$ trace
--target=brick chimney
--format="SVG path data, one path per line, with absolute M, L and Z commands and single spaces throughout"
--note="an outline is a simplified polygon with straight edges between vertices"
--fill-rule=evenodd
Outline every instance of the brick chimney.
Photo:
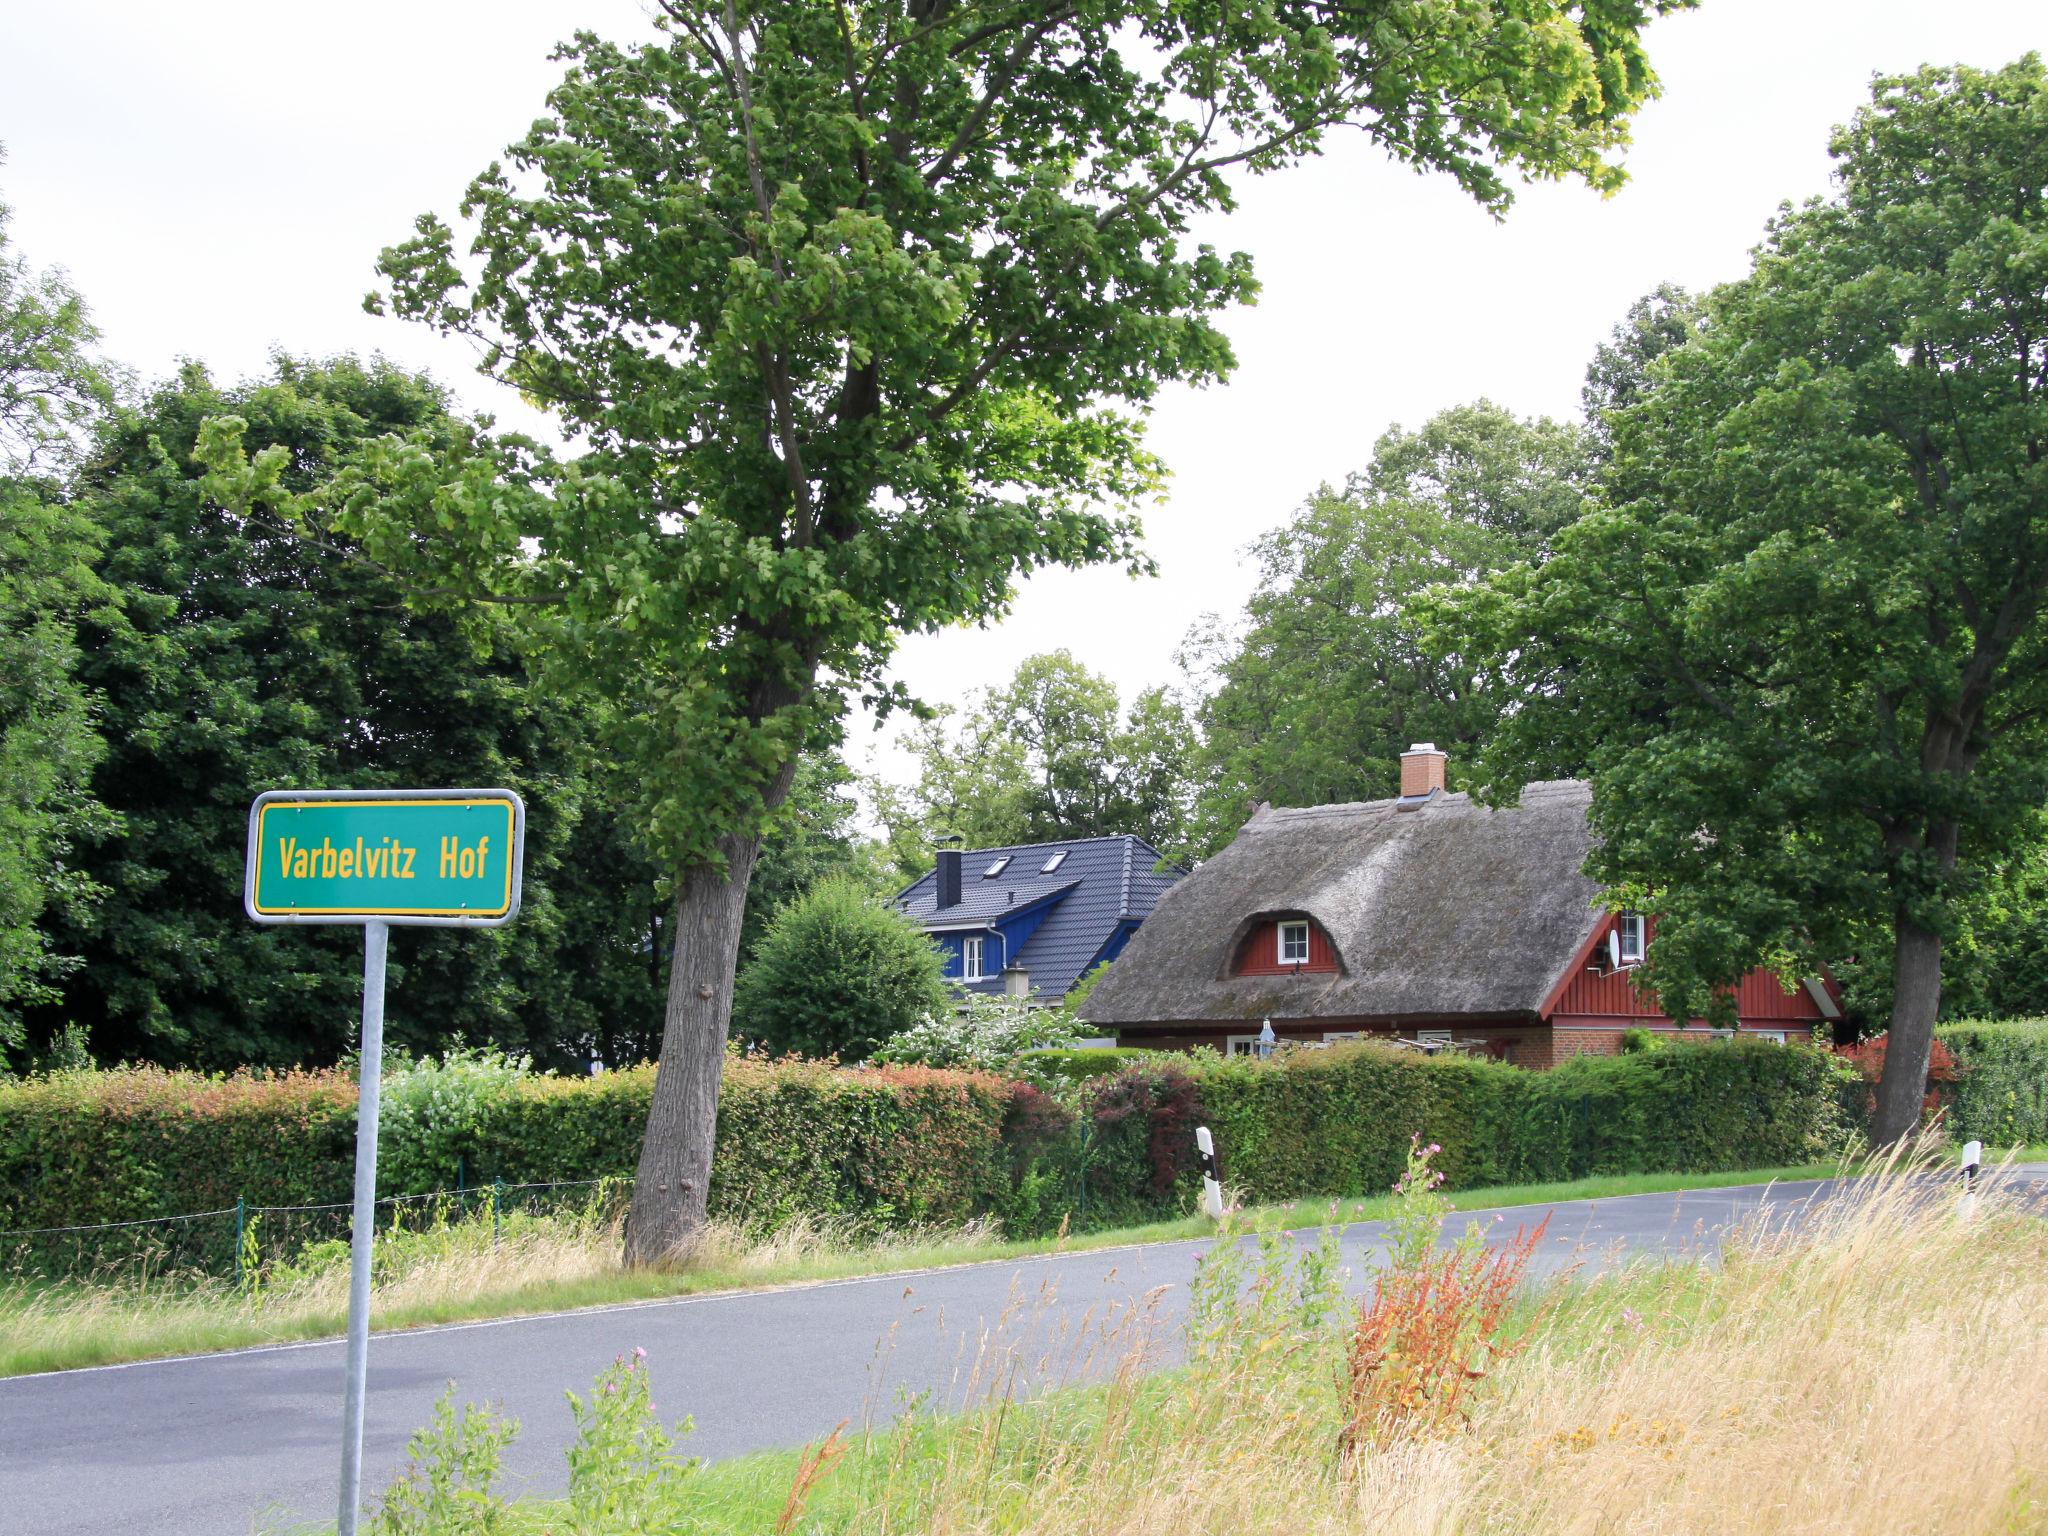
M 1401 755 L 1400 794 L 1404 800 L 1444 791 L 1447 756 L 1432 743 L 1417 743 Z
M 936 855 L 936 909 L 943 909 L 958 905 L 962 898 L 962 851 L 955 847 L 938 849 Z

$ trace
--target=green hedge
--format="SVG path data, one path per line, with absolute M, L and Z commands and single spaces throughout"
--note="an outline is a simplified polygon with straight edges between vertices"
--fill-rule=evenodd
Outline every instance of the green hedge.
M 1849 1129 L 1841 1109 L 1841 1081 L 1850 1071 L 1817 1050 L 1745 1042 L 1673 1045 L 1669 1050 L 1628 1056 L 1577 1058 L 1549 1072 L 1533 1072 L 1475 1057 L 1435 1057 L 1362 1041 L 1318 1051 L 1287 1052 L 1268 1060 L 1204 1057 L 1140 1066 L 1084 1090 L 1092 1124 L 1088 1183 L 1095 1207 L 1122 1216 L 1184 1208 L 1198 1180 L 1189 1130 L 1197 1121 L 1212 1127 L 1226 1180 L 1253 1202 L 1364 1195 L 1388 1191 L 1402 1172 L 1411 1133 L 1441 1145 L 1436 1162 L 1452 1188 L 1560 1180 L 1607 1173 L 1726 1171 L 1805 1162 L 1841 1146 Z
M 713 1213 L 758 1228 L 804 1214 L 883 1226 L 955 1223 L 990 1214 L 1018 1234 L 1170 1216 L 1189 1210 L 1196 1189 L 1193 1127 L 1213 1128 L 1228 1181 L 1252 1201 L 1377 1194 L 1399 1177 L 1411 1133 L 1442 1144 L 1437 1162 L 1453 1187 L 1556 1180 L 1596 1173 L 1729 1170 L 1807 1161 L 1840 1141 L 1839 1063 L 1808 1048 L 1739 1044 L 1687 1045 L 1629 1057 L 1581 1058 L 1548 1073 L 1361 1043 L 1259 1059 L 1118 1052 L 1123 1071 L 1079 1082 L 1066 1105 L 1030 1086 L 984 1074 L 907 1066 L 861 1069 L 733 1056 L 726 1069 L 710 1200 Z M 340 1203 L 350 1194 L 354 1084 L 336 1072 L 219 1078 L 135 1068 L 0 1084 L 0 1232 L 168 1216 L 206 1208 Z M 415 1082 L 390 1077 L 386 1195 L 452 1188 L 460 1171 L 470 1188 L 632 1175 L 655 1079 L 649 1067 L 578 1079 L 523 1075 L 496 1062 L 423 1069 Z M 214 1225 L 201 1245 L 206 1262 L 232 1261 L 232 1225 Z
M 1980 1139 L 1999 1145 L 2048 1142 L 2048 1019 L 1961 1021 L 1939 1025 L 1935 1034 L 1955 1058 L 1960 1075 L 1946 1092 L 1948 1128 L 1955 1137 Z

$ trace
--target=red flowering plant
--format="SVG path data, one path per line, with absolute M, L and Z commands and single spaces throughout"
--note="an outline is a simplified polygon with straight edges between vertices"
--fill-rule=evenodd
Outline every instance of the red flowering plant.
M 1962 1069 L 1942 1041 L 1935 1039 L 1931 1045 L 1927 1091 L 1923 1099 L 1921 1118 L 1923 1124 L 1931 1123 L 1948 1106 L 1953 1084 L 1960 1079 Z M 1854 1065 L 1864 1083 L 1862 1110 L 1866 1120 L 1875 1112 L 1877 1086 L 1884 1068 L 1888 1035 L 1878 1034 L 1846 1047 L 1836 1047 L 1836 1053 Z

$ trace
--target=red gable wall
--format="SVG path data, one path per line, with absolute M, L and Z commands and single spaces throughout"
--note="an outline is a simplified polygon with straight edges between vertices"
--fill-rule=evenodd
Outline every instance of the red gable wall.
M 1291 974 L 1298 971 L 1332 973 L 1339 969 L 1334 948 L 1319 924 L 1309 920 L 1309 954 L 1306 964 L 1283 964 L 1277 959 L 1278 951 L 1277 920 L 1257 924 L 1240 944 L 1234 957 L 1231 974 L 1246 976 Z
M 1545 1016 L 1558 1023 L 1588 1022 L 1598 1019 L 1622 1019 L 1652 1023 L 1668 1023 L 1653 995 L 1647 998 L 1636 991 L 1629 971 L 1599 972 L 1592 968 L 1593 960 L 1603 960 L 1615 921 L 1612 916 L 1599 927 L 1589 956 L 1583 959 Z M 1826 1017 L 1803 985 L 1788 992 L 1770 972 L 1759 969 L 1744 976 L 1737 985 L 1737 1010 L 1740 1023 L 1760 1027 L 1809 1027 Z M 1655 918 L 1650 919 L 1645 945 L 1655 940 Z

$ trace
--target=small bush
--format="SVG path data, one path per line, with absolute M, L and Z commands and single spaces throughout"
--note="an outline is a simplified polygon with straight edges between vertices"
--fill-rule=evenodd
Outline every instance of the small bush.
M 387 1068 L 382 1080 L 379 1118 L 378 1185 L 381 1196 L 453 1187 L 459 1169 L 473 1154 L 477 1132 L 494 1106 L 504 1103 L 530 1074 L 530 1057 L 514 1058 L 492 1050 L 457 1047 L 438 1060 L 428 1057 Z
M 863 1061 L 888 1039 L 949 1008 L 953 995 L 944 982 L 940 953 L 916 924 L 851 881 L 827 878 L 778 912 L 737 979 L 732 1020 L 735 1035 L 779 1053 Z

